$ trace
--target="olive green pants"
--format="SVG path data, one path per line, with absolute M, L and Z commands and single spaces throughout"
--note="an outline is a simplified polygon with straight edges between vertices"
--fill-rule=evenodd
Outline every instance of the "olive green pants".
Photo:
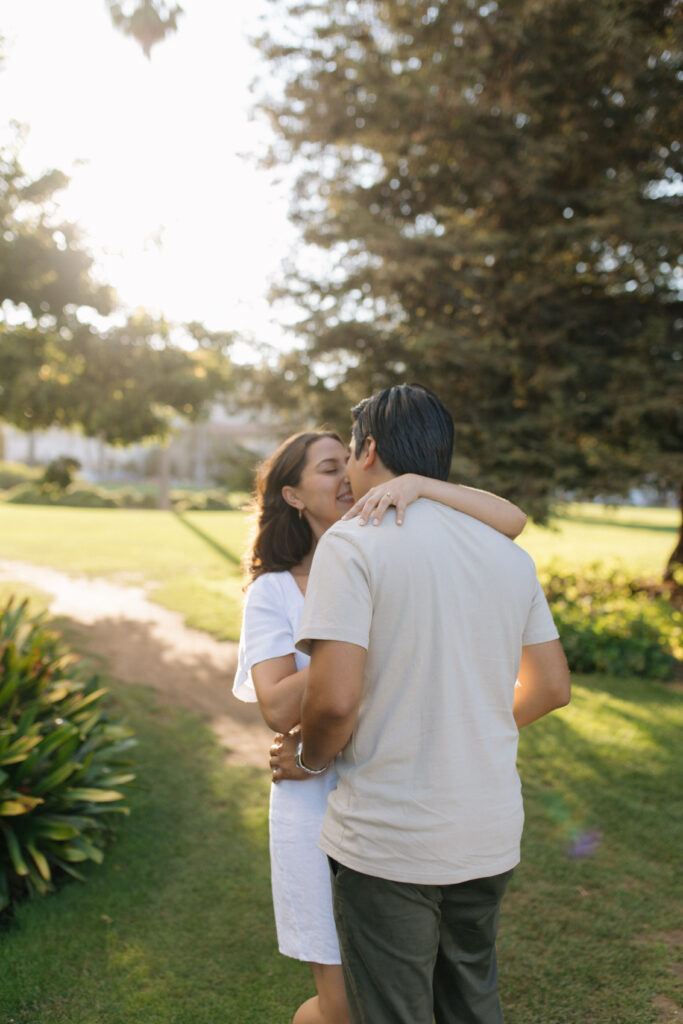
M 452 885 L 421 885 L 388 881 L 357 872 L 331 860 L 334 912 L 339 939 L 352 1024 L 433 1024 L 503 1024 L 497 985 L 496 939 L 500 904 L 512 872 Z

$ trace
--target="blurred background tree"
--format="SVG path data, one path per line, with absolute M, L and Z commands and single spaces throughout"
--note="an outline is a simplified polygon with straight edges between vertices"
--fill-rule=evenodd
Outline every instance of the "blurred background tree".
M 3 311 L 0 330 L 0 417 L 23 430 L 79 425 L 87 435 L 100 437 L 109 443 L 126 444 L 150 436 L 164 436 L 168 428 L 168 414 L 160 411 L 164 407 L 194 420 L 200 413 L 203 404 L 228 387 L 229 363 L 224 357 L 235 336 L 232 332 L 210 332 L 197 322 L 180 331 L 179 347 L 168 324 L 141 311 L 127 315 L 123 326 L 100 320 L 105 326 L 94 327 L 95 316 L 114 313 L 116 297 L 111 289 L 95 280 L 92 270 L 93 260 L 81 243 L 78 228 L 56 217 L 55 193 L 69 182 L 66 176 L 55 169 L 33 180 L 22 169 L 17 149 L 0 149 L 0 301 Z
M 95 280 L 92 273 L 93 260 L 84 247 L 77 227 L 60 219 L 57 213 L 56 194 L 68 185 L 68 177 L 54 168 L 36 178 L 30 177 L 23 168 L 19 157 L 25 130 L 14 124 L 12 141 L 0 147 L 0 303 L 10 302 L 15 306 L 26 306 L 35 321 L 48 319 L 55 324 L 67 310 L 86 305 L 103 314 L 111 312 L 114 300 L 113 291 Z
M 299 171 L 292 215 L 311 249 L 288 272 L 275 296 L 296 302 L 303 313 L 295 328 L 306 348 L 284 356 L 267 389 L 271 400 L 294 407 L 313 393 L 317 417 L 344 429 L 352 402 L 378 388 L 414 378 L 435 389 L 455 414 L 457 434 L 455 471 L 459 477 L 505 493 L 542 518 L 556 495 L 613 495 L 649 482 L 661 490 L 680 487 L 683 475 L 681 198 L 680 98 L 682 6 L 678 3 L 562 0 L 556 3 L 449 0 L 280 0 L 259 46 L 278 84 L 262 102 L 277 135 L 270 162 L 294 162 Z
M 106 0 L 113 24 L 126 35 L 133 37 L 141 46 L 146 56 L 150 59 L 152 47 L 176 30 L 179 16 L 184 12 L 180 5 L 167 3 L 163 0 Z
M 32 179 L 20 164 L 23 131 L 16 126 L 13 141 L 0 151 L 0 419 L 28 432 L 52 426 L 78 427 L 86 434 L 112 444 L 127 444 L 151 437 L 163 440 L 179 417 L 195 421 L 211 401 L 229 391 L 231 378 L 228 350 L 235 338 L 233 331 L 211 332 L 198 323 L 175 327 L 142 311 L 124 314 L 116 308 L 115 292 L 95 278 L 92 258 L 83 244 L 78 227 L 59 218 L 56 193 L 68 184 L 68 178 L 56 169 Z

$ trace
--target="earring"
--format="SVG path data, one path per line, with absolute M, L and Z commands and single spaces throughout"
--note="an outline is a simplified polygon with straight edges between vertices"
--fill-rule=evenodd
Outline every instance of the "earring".
M 299 520 L 301 520 L 303 516 L 303 511 L 300 507 L 298 510 L 298 516 Z

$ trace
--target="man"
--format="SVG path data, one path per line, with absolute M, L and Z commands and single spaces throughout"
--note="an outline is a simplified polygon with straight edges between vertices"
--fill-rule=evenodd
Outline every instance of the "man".
M 361 527 L 355 519 L 334 525 L 317 544 L 297 645 L 311 650 L 309 681 L 302 708 L 301 767 L 317 772 L 338 754 L 339 783 L 330 797 L 319 846 L 330 856 L 335 912 L 353 1024 L 432 1024 L 495 1024 L 502 1021 L 494 950 L 500 902 L 519 855 L 523 813 L 516 759 L 518 728 L 569 702 L 570 685 L 566 661 L 531 558 L 509 540 L 478 521 L 435 502 L 420 498 L 410 509 L 402 529 Z M 390 495 L 392 477 L 408 471 L 446 479 L 453 447 L 453 421 L 436 395 L 416 384 L 384 390 L 356 406 L 348 473 L 355 499 L 380 482 Z

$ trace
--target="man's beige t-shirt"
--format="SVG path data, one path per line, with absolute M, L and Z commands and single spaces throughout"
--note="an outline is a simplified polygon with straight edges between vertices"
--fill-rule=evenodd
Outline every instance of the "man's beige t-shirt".
M 378 527 L 358 525 L 357 519 L 336 524 L 320 539 L 313 562 L 296 646 L 307 652 L 313 639 L 339 640 L 361 646 L 368 651 L 358 720 L 351 739 L 337 760 L 339 783 L 330 796 L 320 841 L 321 849 L 342 864 L 369 875 L 402 882 L 448 884 L 502 873 L 518 864 L 523 815 L 520 780 L 516 769 L 518 732 L 512 714 L 514 689 L 523 646 L 548 641 L 558 636 L 531 558 L 510 540 L 472 518 L 422 498 L 408 508 L 404 525 L 397 529 L 392 511 Z

